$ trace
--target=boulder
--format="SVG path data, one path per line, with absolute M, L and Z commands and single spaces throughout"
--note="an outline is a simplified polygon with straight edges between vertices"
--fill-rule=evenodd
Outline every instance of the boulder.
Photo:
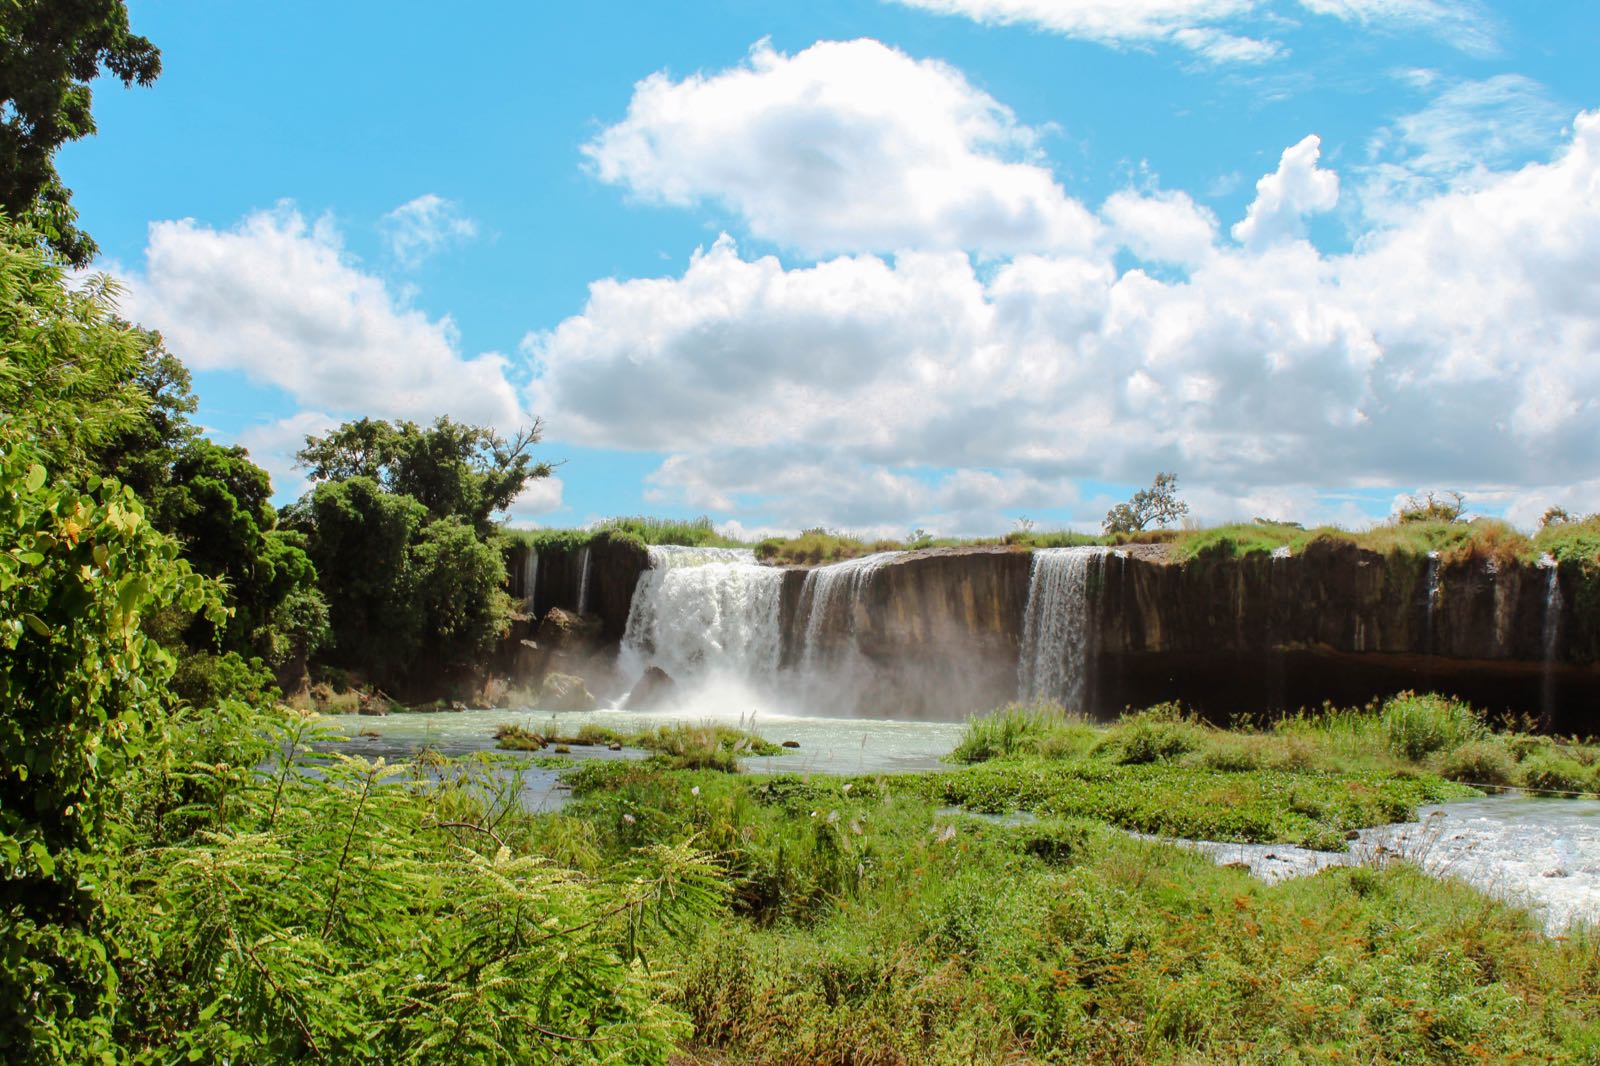
M 657 709 L 670 700 L 676 687 L 676 681 L 658 666 L 650 666 L 631 690 L 624 704 L 629 710 L 650 710 Z
M 553 654 L 583 653 L 592 650 L 602 638 L 603 624 L 597 616 L 583 615 L 558 607 L 552 607 L 543 617 L 536 632 L 535 643 L 538 648 Z
M 545 678 L 536 701 L 536 706 L 541 710 L 564 711 L 581 711 L 594 709 L 597 705 L 596 699 L 589 691 L 581 678 L 569 674 L 553 673 Z

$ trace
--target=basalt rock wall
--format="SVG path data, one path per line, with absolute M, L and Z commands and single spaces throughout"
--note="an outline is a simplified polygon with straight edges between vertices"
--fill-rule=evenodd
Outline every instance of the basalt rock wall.
M 603 640 L 619 641 L 624 633 L 630 605 L 639 576 L 649 563 L 646 549 L 633 539 L 600 533 L 582 547 L 547 547 L 538 551 L 535 565 L 530 568 L 528 547 L 514 544 L 507 552 L 508 593 L 522 605 L 533 626 L 554 606 L 577 613 L 585 567 L 590 573 L 586 612 L 601 619 Z M 527 602 L 531 586 L 533 602 Z
M 1206 555 L 1178 564 L 1156 546 L 1105 555 L 1089 572 L 1088 711 L 1103 713 L 1175 698 L 1213 717 L 1363 701 L 1409 687 L 1453 692 L 1489 708 L 1539 715 L 1549 727 L 1587 732 L 1600 728 L 1600 625 L 1593 580 L 1568 564 L 1556 571 L 1530 564 L 1490 565 L 1481 560 L 1446 565 L 1423 557 L 1375 553 L 1328 539 L 1288 557 Z M 853 706 L 817 710 L 908 717 L 958 717 L 1014 697 L 1032 557 L 1027 549 L 998 546 L 909 552 L 888 561 L 862 582 L 847 611 L 833 613 L 813 636 L 826 648 L 852 654 L 832 659 L 858 673 Z M 634 542 L 600 537 L 591 544 L 589 610 L 601 619 L 605 640 L 619 641 L 647 554 Z M 582 566 L 580 551 L 550 550 L 540 555 L 534 610 L 576 609 Z M 806 569 L 785 573 L 780 610 L 783 669 L 798 669 L 807 650 Z M 523 567 L 509 559 L 513 596 L 524 597 Z

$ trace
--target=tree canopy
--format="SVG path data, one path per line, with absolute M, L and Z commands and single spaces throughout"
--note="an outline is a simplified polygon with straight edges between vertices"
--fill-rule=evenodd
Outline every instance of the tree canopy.
M 53 164 L 56 151 L 62 144 L 95 133 L 90 83 L 104 70 L 127 86 L 152 84 L 161 71 L 160 52 L 147 38 L 131 33 L 125 0 L 5 0 L 0 3 L 0 211 L 35 222 L 37 234 L 74 266 L 85 266 L 98 250 L 93 240 L 76 226 L 76 212 Z
M 491 429 L 459 423 L 445 415 L 426 428 L 409 421 L 360 420 L 346 423 L 322 437 L 311 436 L 296 457 L 314 481 L 332 481 L 358 477 L 372 478 L 387 491 L 417 499 L 434 519 L 458 516 L 487 533 L 494 515 L 507 509 L 530 480 L 550 475 L 551 464 L 534 461 L 529 450 L 540 440 L 543 426 L 538 420 L 507 441 Z
M 1118 504 L 1109 511 L 1103 523 L 1106 534 L 1139 532 L 1145 529 L 1152 523 L 1164 526 L 1187 515 L 1189 510 L 1188 504 L 1176 497 L 1177 474 L 1161 472 L 1156 475 L 1151 488 L 1137 491 L 1129 501 Z

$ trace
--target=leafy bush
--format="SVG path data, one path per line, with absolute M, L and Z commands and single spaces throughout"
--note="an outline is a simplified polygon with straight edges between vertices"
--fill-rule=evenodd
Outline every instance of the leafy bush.
M 1162 704 L 1124 716 L 1102 743 L 1105 750 L 1113 754 L 1118 762 L 1132 765 L 1172 760 L 1194 751 L 1201 746 L 1203 727 L 1185 718 L 1178 704 Z
M 1466 742 L 1448 753 L 1441 761 L 1439 772 L 1448 779 L 1471 784 L 1498 785 L 1502 786 L 1516 783 L 1518 772 L 1516 761 L 1509 748 L 1497 738 Z
M 210 707 L 229 699 L 259 706 L 272 703 L 281 696 L 271 672 L 260 658 L 247 659 L 235 652 L 229 651 L 220 655 L 206 651 L 182 651 L 171 684 L 173 693 L 197 707 Z
M 218 591 L 178 560 L 178 545 L 148 524 L 139 500 L 115 482 L 90 479 L 87 492 L 47 483 L 48 474 L 23 445 L 5 446 L 0 432 L 0 707 L 0 967 L 0 1033 L 24 1048 L 11 1061 L 89 1061 L 106 1042 L 104 1005 L 113 993 L 112 955 L 94 926 L 104 907 L 98 889 L 106 874 L 99 853 L 111 836 L 105 793 L 171 702 L 164 685 L 174 666 L 171 656 L 140 626 L 143 614 L 169 608 L 221 617 Z
M 1597 786 L 1593 772 L 1575 759 L 1551 750 L 1545 750 L 1531 755 L 1522 764 L 1523 783 L 1526 787 L 1562 793 L 1595 793 Z
M 489 768 L 422 791 L 407 785 L 408 767 L 307 756 L 305 727 L 290 721 L 275 728 L 280 753 L 266 778 L 221 769 L 216 788 L 236 791 L 229 815 L 182 843 L 134 854 L 122 875 L 121 938 L 127 949 L 127 1043 L 156 1061 L 276 1062 L 315 1058 L 341 1062 L 666 1062 L 685 1027 L 660 998 L 661 979 L 637 964 L 643 934 L 653 925 L 670 930 L 717 907 L 721 894 L 714 867 L 685 847 L 647 847 L 602 881 L 578 877 L 512 845 L 495 831 L 503 816 L 479 797 L 515 804 Z
M 1384 703 L 1381 715 L 1381 724 L 1389 748 L 1397 755 L 1413 762 L 1420 762 L 1436 752 L 1450 750 L 1484 736 L 1487 730 L 1479 714 L 1467 704 L 1434 694 L 1419 695 L 1407 691 Z

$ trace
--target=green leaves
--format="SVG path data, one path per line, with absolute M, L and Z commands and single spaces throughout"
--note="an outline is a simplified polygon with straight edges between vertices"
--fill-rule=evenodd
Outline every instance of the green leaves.
M 713 911 L 723 894 L 717 867 L 687 844 L 653 849 L 609 879 L 586 879 L 556 865 L 494 829 L 515 822 L 516 790 L 487 765 L 447 766 L 433 783 L 407 766 L 315 754 L 308 746 L 319 737 L 307 720 L 241 712 L 245 717 L 218 727 L 269 732 L 268 755 L 239 754 L 248 765 L 270 765 L 270 773 L 241 772 L 206 755 L 182 771 L 193 793 L 213 800 L 194 804 L 184 841 L 133 852 L 120 874 L 133 895 L 121 912 L 130 957 L 150 960 L 139 981 L 130 983 L 129 1016 L 164 1019 L 144 1035 L 156 1060 L 466 1063 L 665 1063 L 687 1026 L 663 1001 L 663 981 L 636 964 L 626 943 L 643 926 L 680 929 Z

